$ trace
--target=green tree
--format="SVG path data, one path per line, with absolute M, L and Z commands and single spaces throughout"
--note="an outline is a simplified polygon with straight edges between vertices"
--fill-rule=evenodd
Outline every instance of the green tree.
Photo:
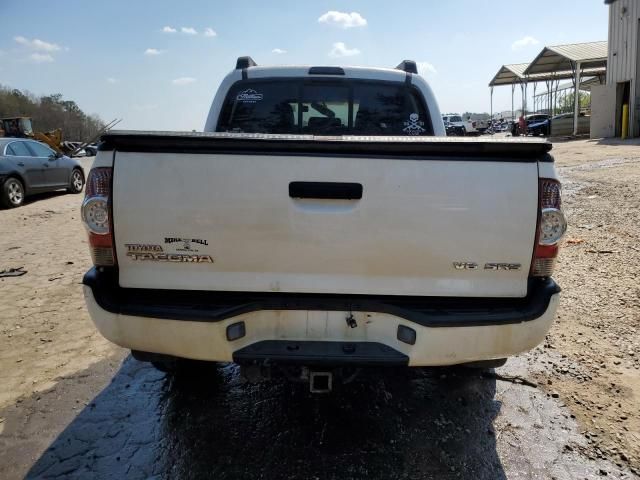
M 87 140 L 94 136 L 104 127 L 104 123 L 100 117 L 94 114 L 90 115 L 85 114 L 75 101 L 63 99 L 63 95 L 59 93 L 38 97 L 29 92 L 0 86 L 0 118 L 26 116 L 32 117 L 34 130 L 45 132 L 59 128 L 63 130 L 65 140 L 80 141 Z
M 558 113 L 568 113 L 574 111 L 574 93 L 571 93 L 564 96 L 559 95 L 558 102 Z M 580 108 L 583 109 L 588 109 L 591 103 L 590 92 L 579 92 Z

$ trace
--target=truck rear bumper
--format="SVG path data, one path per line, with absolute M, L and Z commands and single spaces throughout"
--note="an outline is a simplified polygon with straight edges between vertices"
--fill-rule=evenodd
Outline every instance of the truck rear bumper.
M 137 289 L 120 289 L 113 274 L 99 274 L 94 268 L 84 278 L 84 295 L 91 318 L 102 335 L 114 343 L 129 349 L 193 359 L 245 363 L 268 360 L 284 363 L 435 366 L 504 358 L 529 350 L 543 340 L 555 317 L 560 290 L 551 279 L 532 284 L 529 296 L 523 299 L 491 299 L 377 298 L 316 295 L 306 296 L 283 294 L 228 294 L 205 292 L 148 291 Z

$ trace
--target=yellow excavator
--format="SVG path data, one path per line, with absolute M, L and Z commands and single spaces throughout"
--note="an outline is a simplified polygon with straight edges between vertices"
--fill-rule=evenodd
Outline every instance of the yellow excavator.
M 62 129 L 58 128 L 47 132 L 34 132 L 32 126 L 32 121 L 31 117 L 21 116 L 23 117 L 13 117 L 0 119 L 0 137 L 30 138 L 46 144 L 60 154 L 68 154 L 72 155 L 86 146 L 92 143 L 96 140 L 106 131 L 112 128 L 121 121 L 117 119 L 110 122 L 93 138 L 70 149 L 65 147 L 66 142 L 63 143 L 63 134 Z
M 0 119 L 0 137 L 4 136 L 8 137 L 25 138 L 30 138 L 37 140 L 46 144 L 59 153 L 66 153 L 61 150 L 62 138 L 62 131 L 60 128 L 47 132 L 34 132 L 32 126 L 32 119 L 29 117 L 13 117 L 11 118 L 4 118 Z

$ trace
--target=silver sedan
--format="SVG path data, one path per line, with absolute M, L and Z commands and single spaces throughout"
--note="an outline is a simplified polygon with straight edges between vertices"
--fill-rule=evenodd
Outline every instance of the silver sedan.
M 24 201 L 25 197 L 33 194 L 63 189 L 76 194 L 82 191 L 85 182 L 84 171 L 79 161 L 57 153 L 46 145 L 35 140 L 16 138 L 0 138 L 0 206 L 11 208 L 20 206 Z

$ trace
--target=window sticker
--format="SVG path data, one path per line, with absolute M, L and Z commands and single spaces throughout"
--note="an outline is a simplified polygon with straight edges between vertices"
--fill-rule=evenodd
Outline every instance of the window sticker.
M 424 127 L 424 122 L 419 120 L 419 114 L 415 113 L 410 113 L 409 120 L 404 122 L 405 127 L 403 130 L 406 134 L 411 135 L 419 135 L 425 132 L 426 130 Z
M 263 94 L 256 91 L 252 89 L 248 89 L 238 93 L 236 97 L 236 101 L 243 103 L 256 103 L 263 100 Z

